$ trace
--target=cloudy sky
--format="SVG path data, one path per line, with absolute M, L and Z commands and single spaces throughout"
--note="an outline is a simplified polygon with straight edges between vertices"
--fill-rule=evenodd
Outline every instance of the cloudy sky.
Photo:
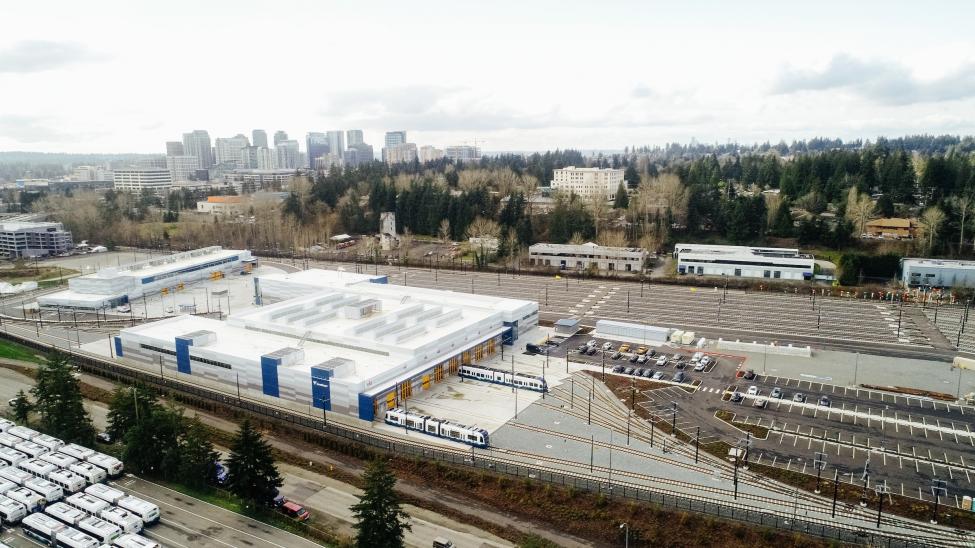
M 485 150 L 541 150 L 558 147 L 615 149 L 634 144 L 661 144 L 672 141 L 774 141 L 816 136 L 869 137 L 915 133 L 975 133 L 975 2 L 704 2 L 495 0 L 490 2 L 361 0 L 344 2 L 275 0 L 66 1 L 4 2 L 0 57 L 0 150 L 95 152 L 163 152 L 165 140 L 178 140 L 185 130 L 207 129 L 212 137 L 281 129 L 302 141 L 306 131 L 361 128 L 378 151 L 384 130 L 407 129 L 411 141 L 442 146 L 479 140 Z

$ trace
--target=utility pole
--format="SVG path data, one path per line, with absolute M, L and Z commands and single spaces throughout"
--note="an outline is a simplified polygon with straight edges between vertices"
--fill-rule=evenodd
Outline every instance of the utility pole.
M 860 502 L 860 506 L 865 507 L 867 506 L 866 495 L 868 487 L 870 471 L 869 467 L 870 463 L 869 456 L 864 464 L 863 472 L 861 478 L 863 481 L 863 490 L 861 494 Z
M 838 475 L 838 468 L 834 473 L 834 491 L 833 496 L 831 516 L 835 518 L 836 514 L 836 509 L 838 494 L 838 486 L 839 482 Z
M 698 463 L 699 449 L 700 430 L 700 426 L 698 426 L 697 429 L 695 441 L 695 463 Z
M 814 459 L 814 466 L 817 471 L 817 478 L 816 487 L 814 493 L 819 494 L 820 492 L 820 483 L 821 473 L 826 465 L 826 461 L 827 455 L 823 452 L 816 452 Z
M 933 524 L 937 524 L 938 516 L 938 510 L 939 500 L 941 496 L 947 496 L 946 481 L 939 479 L 932 479 L 931 492 L 935 499 L 933 515 L 931 522 Z
M 676 418 L 678 407 L 677 401 L 672 401 L 672 410 L 673 414 L 672 423 L 672 429 L 671 436 L 676 438 Z
M 879 498 L 878 514 L 877 516 L 876 527 L 879 529 L 881 525 L 882 512 L 884 496 L 888 495 L 889 491 L 888 487 L 885 479 L 882 484 L 875 484 L 875 490 Z

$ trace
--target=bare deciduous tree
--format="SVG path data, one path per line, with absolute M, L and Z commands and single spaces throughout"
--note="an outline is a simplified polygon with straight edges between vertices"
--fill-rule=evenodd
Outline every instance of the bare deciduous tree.
M 446 243 L 450 241 L 451 237 L 451 230 L 450 223 L 449 219 L 444 218 L 441 221 L 438 228 L 438 235 L 441 243 Z
M 628 240 L 626 235 L 623 231 L 617 230 L 609 230 L 607 231 L 603 231 L 597 238 L 597 242 L 599 245 L 611 247 L 628 247 Z
M 935 205 L 924 210 L 919 220 L 919 226 L 926 242 L 925 246 L 925 250 L 929 252 L 932 248 L 934 239 L 940 230 L 945 220 L 945 215 L 943 211 Z
M 865 224 L 873 213 L 875 205 L 870 196 L 865 193 L 859 193 L 856 187 L 851 187 L 848 192 L 846 210 L 846 216 L 856 227 L 858 236 L 863 234 Z
M 965 231 L 970 220 L 969 217 L 975 207 L 975 196 L 968 194 L 958 196 L 953 196 L 950 200 L 958 215 L 960 233 L 959 242 L 959 252 L 961 252 L 964 246 Z

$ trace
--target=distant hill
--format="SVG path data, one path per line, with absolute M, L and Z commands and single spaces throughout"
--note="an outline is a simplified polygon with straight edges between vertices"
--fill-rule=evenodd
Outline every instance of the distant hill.
M 0 164 L 11 164 L 15 163 L 37 165 L 51 164 L 64 166 L 97 164 L 123 162 L 131 162 L 136 160 L 162 156 L 161 154 L 118 153 L 114 154 L 108 153 L 84 154 L 70 153 L 18 151 L 0 151 Z

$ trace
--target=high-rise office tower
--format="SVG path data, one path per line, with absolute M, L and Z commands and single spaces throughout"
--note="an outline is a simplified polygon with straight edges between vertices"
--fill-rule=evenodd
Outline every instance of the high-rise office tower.
M 281 169 L 296 169 L 300 166 L 301 158 L 298 140 L 286 140 L 281 142 L 275 147 L 276 161 L 277 167 Z
M 346 143 L 350 148 L 354 145 L 363 143 L 363 130 L 346 130 Z
M 184 154 L 190 156 L 196 156 L 199 160 L 199 167 L 202 169 L 207 169 L 214 165 L 214 158 L 209 133 L 205 130 L 193 130 L 195 131 L 183 134 L 183 142 Z
M 182 142 L 178 141 L 166 141 L 166 156 L 180 156 L 184 155 L 184 146 Z
M 238 134 L 230 138 L 218 138 L 215 140 L 216 158 L 217 163 L 233 166 L 233 168 L 239 167 L 242 162 L 242 155 L 241 150 L 250 145 L 246 136 L 242 134 Z
M 275 159 L 273 151 L 266 147 L 258 146 L 251 146 L 241 149 L 241 155 L 242 159 L 241 163 L 238 167 L 244 169 L 273 169 L 275 165 Z
M 287 132 L 279 130 L 275 132 L 273 138 L 274 146 L 277 147 L 279 143 L 289 140 Z
M 329 153 L 329 141 L 326 133 L 318 132 L 310 132 L 306 134 L 306 150 L 308 162 L 308 167 L 314 167 L 314 160 Z
M 252 142 L 253 146 L 258 147 L 262 147 L 267 148 L 268 146 L 267 134 L 265 130 L 261 129 L 253 129 L 252 132 Z
M 383 161 L 388 161 L 387 151 L 405 143 L 407 138 L 406 131 L 393 131 L 385 133 L 385 141 L 382 153 L 382 157 Z
M 350 145 L 343 155 L 343 162 L 348 167 L 356 167 L 364 164 L 371 163 L 374 159 L 373 146 L 363 143 L 358 143 Z
M 327 131 L 327 138 L 329 149 L 329 153 L 336 154 L 340 159 L 345 149 L 344 134 L 340 129 L 336 131 Z

